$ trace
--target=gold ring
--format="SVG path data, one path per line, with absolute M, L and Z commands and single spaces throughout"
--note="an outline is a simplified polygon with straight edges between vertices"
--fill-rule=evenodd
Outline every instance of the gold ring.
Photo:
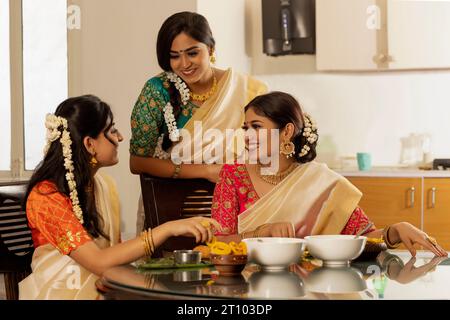
M 426 240 L 430 242 L 433 246 L 437 246 L 437 243 L 436 239 L 430 236 L 427 236 Z
M 206 228 L 210 228 L 211 225 L 209 221 L 204 220 L 199 223 Z

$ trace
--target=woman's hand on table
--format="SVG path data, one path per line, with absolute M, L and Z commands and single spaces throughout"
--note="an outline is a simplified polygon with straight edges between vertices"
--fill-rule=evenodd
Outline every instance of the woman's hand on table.
M 411 253 L 414 258 L 416 254 L 416 248 L 413 246 L 416 244 L 423 246 L 427 250 L 429 250 L 439 257 L 445 257 L 449 254 L 441 247 L 437 244 L 435 240 L 424 232 L 417 228 L 411 224 L 406 222 L 401 222 L 391 226 L 388 235 L 390 242 L 396 242 L 401 241 Z
M 289 222 L 280 222 L 278 223 L 269 223 L 264 225 L 258 229 L 257 228 L 257 233 L 259 237 L 279 237 L 294 238 L 295 236 L 295 232 L 293 224 Z
M 171 237 L 172 236 L 182 236 L 195 237 L 197 243 L 204 242 L 211 242 L 213 238 L 214 233 L 213 228 L 218 231 L 222 231 L 221 225 L 215 220 L 210 218 L 204 217 L 191 217 L 193 218 L 182 219 L 170 221 L 165 223 Z
M 433 271 L 437 265 L 439 265 L 442 261 L 446 260 L 446 257 L 438 257 L 436 256 L 429 262 L 419 267 L 415 267 L 416 258 L 414 257 L 411 258 L 406 265 L 402 266 L 397 265 L 393 264 L 388 265 L 387 273 L 390 279 L 394 280 L 402 284 L 409 283 L 423 276 L 428 273 Z

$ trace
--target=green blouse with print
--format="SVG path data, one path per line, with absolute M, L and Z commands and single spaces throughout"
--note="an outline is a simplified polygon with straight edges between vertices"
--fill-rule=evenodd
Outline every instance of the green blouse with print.
M 157 145 L 158 139 L 163 133 L 168 133 L 168 129 L 165 122 L 163 109 L 170 99 L 168 90 L 169 86 L 169 82 L 164 72 L 147 81 L 133 109 L 131 116 L 131 126 L 132 136 L 130 142 L 130 155 L 146 157 L 153 157 L 155 149 Z M 198 106 L 189 101 L 187 105 L 181 107 L 181 111 L 176 119 L 178 128 L 183 128 L 184 126 L 192 116 Z

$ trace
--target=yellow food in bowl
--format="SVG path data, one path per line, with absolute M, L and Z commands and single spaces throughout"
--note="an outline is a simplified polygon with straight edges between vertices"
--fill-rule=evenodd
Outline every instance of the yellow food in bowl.
M 213 237 L 212 241 L 208 243 L 207 242 L 207 246 L 210 250 L 210 254 L 225 255 L 246 255 L 247 253 L 247 248 L 245 243 L 241 242 L 237 243 L 233 241 L 228 243 L 219 241 L 214 237 Z

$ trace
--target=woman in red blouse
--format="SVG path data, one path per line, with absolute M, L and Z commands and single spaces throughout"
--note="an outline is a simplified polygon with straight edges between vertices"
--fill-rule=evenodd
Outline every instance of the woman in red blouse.
M 237 241 L 245 237 L 265 236 L 270 237 L 303 237 L 313 234 L 355 234 L 367 226 L 370 221 L 358 204 L 362 194 L 348 180 L 329 169 L 325 165 L 314 162 L 318 137 L 317 128 L 311 117 L 303 113 L 296 99 L 288 94 L 280 92 L 274 92 L 254 98 L 245 108 L 245 120 L 243 128 L 246 132 L 246 145 L 250 159 L 257 159 L 255 164 L 244 164 L 224 165 L 220 174 L 220 179 L 215 189 L 211 216 L 222 225 L 223 230 L 216 233 L 222 241 Z M 393 247 L 403 242 L 410 252 L 415 255 L 414 244 L 419 244 L 439 256 L 447 256 L 446 252 L 429 236 L 409 223 L 400 222 L 383 229 L 377 229 L 373 226 L 365 232 L 366 237 L 380 238 L 382 235 L 388 247 Z M 279 164 L 277 169 L 270 168 L 274 164 Z

